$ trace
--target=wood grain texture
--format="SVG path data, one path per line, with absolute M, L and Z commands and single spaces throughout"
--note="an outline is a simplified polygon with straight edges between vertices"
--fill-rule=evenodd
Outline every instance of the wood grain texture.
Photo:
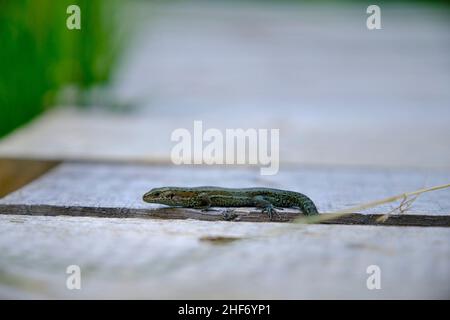
M 59 217 L 0 215 L 0 298 L 60 298 L 79 299 L 83 298 L 212 299 L 340 299 L 348 298 L 361 299 L 387 299 L 450 298 L 450 228 L 436 228 L 310 225 L 259 223 L 208 222 L 192 220 L 104 219 L 88 217 Z M 66 285 L 66 267 L 77 264 L 81 269 L 82 290 L 67 290 Z M 369 275 L 366 271 L 371 264 L 381 268 L 381 290 L 368 290 L 365 284 Z
M 320 212 L 330 212 L 365 202 L 424 187 L 425 180 L 427 184 L 440 184 L 450 180 L 450 174 L 443 171 L 430 171 L 336 168 L 287 168 L 275 176 L 262 178 L 257 171 L 244 168 L 187 167 L 78 163 L 65 163 L 27 186 L 5 198 L 0 200 L 0 214 L 57 215 L 140 218 L 177 219 L 194 219 L 214 221 L 223 220 L 220 211 L 204 211 L 192 209 L 172 208 L 156 204 L 149 204 L 142 201 L 142 195 L 151 188 L 170 185 L 187 186 L 195 186 L 220 184 L 225 187 L 244 187 L 257 186 L 272 187 L 302 192 L 311 197 L 317 205 Z M 428 226 L 450 226 L 450 204 L 449 189 L 421 195 L 407 214 L 392 216 L 384 223 L 378 223 L 376 219 L 393 208 L 394 204 L 385 205 L 355 214 L 325 222 L 336 224 L 362 224 Z M 255 208 L 236 208 L 238 217 L 234 221 L 268 221 L 268 217 Z M 299 216 L 299 212 L 293 209 L 279 211 L 285 222 Z

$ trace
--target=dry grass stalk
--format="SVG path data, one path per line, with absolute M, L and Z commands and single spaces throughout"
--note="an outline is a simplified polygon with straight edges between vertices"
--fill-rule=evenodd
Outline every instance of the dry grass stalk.
M 318 223 L 338 218 L 371 208 L 384 204 L 396 201 L 402 199 L 402 201 L 399 206 L 395 208 L 390 212 L 380 217 L 378 222 L 382 222 L 386 221 L 391 214 L 396 211 L 399 211 L 399 213 L 404 213 L 411 207 L 412 203 L 416 200 L 418 196 L 424 193 L 444 189 L 450 187 L 450 184 L 446 184 L 427 188 L 423 188 L 415 191 L 409 192 L 404 193 L 379 200 L 366 203 L 353 207 L 331 213 L 323 214 L 317 216 L 305 217 L 297 218 L 293 223 Z

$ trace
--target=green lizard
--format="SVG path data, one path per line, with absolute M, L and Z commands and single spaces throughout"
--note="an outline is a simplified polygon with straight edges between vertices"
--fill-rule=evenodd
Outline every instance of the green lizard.
M 275 208 L 289 208 L 297 207 L 306 215 L 313 215 L 318 214 L 316 207 L 312 200 L 306 196 L 297 192 L 268 188 L 228 188 L 205 186 L 203 187 L 194 187 L 190 188 L 184 187 L 169 187 L 155 188 L 146 193 L 143 197 L 144 202 L 164 204 L 175 207 L 195 208 L 207 210 L 211 207 L 257 207 L 262 208 L 262 212 L 268 214 L 272 221 L 274 214 L 278 214 Z M 224 218 L 229 220 L 236 216 L 229 216 L 229 211 L 224 211 Z

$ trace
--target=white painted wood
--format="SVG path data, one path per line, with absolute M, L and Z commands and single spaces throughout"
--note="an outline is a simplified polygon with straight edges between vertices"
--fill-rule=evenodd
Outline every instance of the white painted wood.
M 0 200 L 0 211 L 8 214 L 7 205 L 61 206 L 69 214 L 77 215 L 77 209 L 71 211 L 71 207 L 86 207 L 85 214 L 89 215 L 89 208 L 101 208 L 110 209 L 112 215 L 122 213 L 125 217 L 128 211 L 145 213 L 165 206 L 154 204 L 149 204 L 142 201 L 143 194 L 152 188 L 166 186 L 189 186 L 218 185 L 224 187 L 271 187 L 301 192 L 311 197 L 317 205 L 320 212 L 331 212 L 347 208 L 355 205 L 430 186 L 443 184 L 450 182 L 450 172 L 434 170 L 399 170 L 327 167 L 285 167 L 276 176 L 261 176 L 258 170 L 250 170 L 246 168 L 229 168 L 193 166 L 151 166 L 118 164 L 64 163 L 30 184 Z M 407 214 L 446 215 L 450 214 L 450 190 L 446 189 L 421 195 Z M 387 213 L 399 203 L 383 205 L 369 210 L 363 213 Z
M 311 225 L 307 226 L 267 223 L 206 222 L 189 220 L 112 219 L 77 217 L 40 217 L 0 215 L 0 298 L 111 298 L 250 299 L 353 298 L 357 299 L 394 298 L 450 298 L 450 228 L 436 228 Z M 82 273 L 82 290 L 66 290 L 66 267 L 74 264 L 80 266 Z M 376 264 L 381 268 L 381 290 L 367 290 L 367 266 Z M 200 239 L 212 236 L 242 238 L 223 244 Z

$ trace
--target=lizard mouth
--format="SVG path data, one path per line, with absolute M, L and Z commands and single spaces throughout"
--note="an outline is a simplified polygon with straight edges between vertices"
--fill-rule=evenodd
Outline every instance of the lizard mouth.
M 161 199 L 150 192 L 148 192 L 144 194 L 143 199 L 146 202 L 152 203 L 156 202 L 160 200 Z
M 164 201 L 165 199 L 166 198 L 156 197 L 151 194 L 146 194 L 143 196 L 143 200 L 146 202 L 151 203 L 163 203 L 160 201 Z

